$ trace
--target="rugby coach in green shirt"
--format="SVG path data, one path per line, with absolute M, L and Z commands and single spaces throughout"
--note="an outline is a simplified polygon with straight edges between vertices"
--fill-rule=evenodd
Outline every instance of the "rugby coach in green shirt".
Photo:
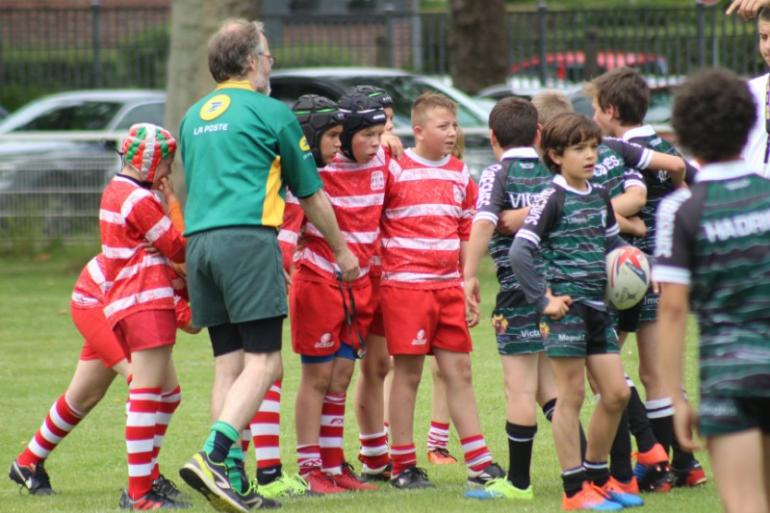
M 283 220 L 285 185 L 298 197 L 308 219 L 322 232 L 333 250 L 343 280 L 354 280 L 359 274 L 359 263 L 346 245 L 321 183 L 311 151 L 293 112 L 281 102 L 269 97 L 269 75 L 273 61 L 261 23 L 241 19 L 225 21 L 208 43 L 209 69 L 218 86 L 188 109 L 181 122 L 180 145 L 188 193 L 185 211 L 187 246 L 187 278 L 194 325 L 208 328 L 215 359 L 215 376 L 212 394 L 212 419 L 216 419 L 204 448 L 179 471 L 185 481 L 219 507 L 223 505 L 230 511 L 246 511 L 264 500 L 252 490 L 237 493 L 229 484 L 228 474 L 235 471 L 233 460 L 238 458 L 240 434 L 260 405 L 267 388 L 282 375 L 281 348 L 282 323 L 287 313 L 286 287 L 276 232 Z

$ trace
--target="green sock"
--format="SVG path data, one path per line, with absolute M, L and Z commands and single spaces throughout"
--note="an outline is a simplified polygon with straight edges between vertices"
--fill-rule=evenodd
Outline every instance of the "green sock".
M 244 455 L 241 447 L 239 443 L 234 443 L 231 447 L 224 461 L 227 469 L 231 487 L 240 494 L 244 494 L 248 489 L 248 480 L 244 473 Z
M 236 428 L 226 422 L 218 421 L 212 425 L 209 436 L 204 445 L 204 450 L 212 462 L 219 463 L 223 462 L 228 454 L 230 449 L 240 438 L 240 434 Z

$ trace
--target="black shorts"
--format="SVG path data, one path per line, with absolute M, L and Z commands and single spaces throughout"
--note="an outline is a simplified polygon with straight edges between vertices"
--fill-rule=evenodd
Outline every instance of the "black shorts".
M 208 329 L 213 351 L 214 358 L 238 350 L 243 350 L 249 353 L 268 353 L 282 350 L 283 316 L 238 323 L 230 323 L 211 326 Z

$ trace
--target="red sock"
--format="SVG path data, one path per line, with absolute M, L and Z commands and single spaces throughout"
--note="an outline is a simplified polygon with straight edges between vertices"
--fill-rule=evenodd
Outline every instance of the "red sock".
M 41 426 L 30 441 L 26 449 L 18 456 L 17 461 L 19 465 L 26 466 L 35 465 L 46 458 L 80 421 L 84 415 L 71 408 L 67 402 L 64 393 L 55 402 L 51 407 Z
M 485 442 L 483 435 L 479 434 L 473 436 L 467 437 L 460 440 L 466 466 L 469 474 L 476 474 L 480 472 L 492 462 L 492 456 Z
M 161 395 L 161 388 L 134 388 L 129 391 L 129 405 L 125 433 L 128 457 L 128 493 L 131 499 L 139 499 L 148 493 L 152 487 L 152 476 L 154 445 L 157 413 L 160 407 Z
M 428 451 L 439 449 L 447 449 L 449 436 L 449 423 L 442 423 L 432 420 L 428 434 L 427 441 L 427 447 Z
M 280 418 L 281 380 L 277 380 L 266 393 L 260 406 L 250 423 L 250 428 L 256 455 L 258 469 L 270 468 L 281 464 L 280 447 Z
M 406 469 L 412 467 L 416 466 L 416 449 L 413 443 L 412 444 L 397 446 L 392 444 L 390 452 L 392 464 L 392 476 L 396 476 Z
M 321 464 L 320 447 L 317 445 L 297 445 L 297 460 L 299 475 L 304 476 L 316 470 L 320 470 Z
M 181 402 L 181 389 L 179 385 L 170 391 L 162 393 L 156 418 L 154 443 L 152 460 L 153 468 L 151 476 L 153 480 L 157 479 L 160 475 L 158 460 L 160 450 L 171 418 Z
M 367 434 L 360 434 L 359 439 L 360 443 L 359 460 L 363 463 L 362 472 L 366 473 L 375 474 L 382 472 L 388 464 L 389 460 L 387 441 L 387 435 L 385 431 L 379 433 Z
M 322 415 L 319 441 L 322 464 L 322 470 L 327 473 L 334 475 L 338 475 L 342 473 L 342 465 L 344 458 L 342 447 L 343 443 L 345 406 L 346 394 L 342 393 L 333 393 L 325 396 L 322 408 Z

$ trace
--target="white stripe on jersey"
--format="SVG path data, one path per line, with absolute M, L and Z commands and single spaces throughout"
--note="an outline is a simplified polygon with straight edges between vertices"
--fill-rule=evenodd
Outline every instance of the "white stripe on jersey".
M 151 243 L 156 241 L 168 231 L 171 226 L 171 222 L 168 217 L 164 216 L 145 234 L 145 238 Z
M 331 204 L 334 206 L 346 208 L 356 208 L 382 205 L 384 201 L 384 193 L 378 193 L 374 194 L 349 196 L 327 196 Z
M 174 290 L 170 286 L 148 290 L 119 299 L 106 306 L 104 310 L 105 316 L 109 318 L 116 313 L 136 305 L 164 298 L 172 298 L 174 295 Z
M 372 244 L 378 239 L 380 231 L 379 229 L 369 232 L 354 232 L 342 231 L 343 237 L 347 243 L 358 244 Z M 323 237 L 320 231 L 311 223 L 307 223 L 305 227 L 307 233 L 319 237 Z
M 382 279 L 386 280 L 404 282 L 433 282 L 454 280 L 460 278 L 459 271 L 454 271 L 450 273 L 441 275 L 432 273 L 399 272 L 387 272 L 383 273 Z
M 122 269 L 116 277 L 115 281 L 123 280 L 134 276 L 140 272 L 144 268 L 145 268 L 157 265 L 166 265 L 166 259 L 161 255 L 148 255 L 150 254 L 144 256 L 141 262 L 131 266 L 127 266 Z
M 423 238 L 394 237 L 392 238 L 382 238 L 382 246 L 389 249 L 398 248 L 434 251 L 455 251 L 460 249 L 460 239 L 445 239 Z
M 140 246 L 126 248 L 124 247 L 113 247 L 102 245 L 102 252 L 105 257 L 112 259 L 127 259 L 131 258 L 134 254 L 140 247 Z
M 113 224 L 122 225 L 124 224 L 124 220 L 120 213 L 111 211 L 104 209 L 99 209 L 99 220 L 102 221 Z
M 442 180 L 449 181 L 465 185 L 467 182 L 467 175 L 463 172 L 456 171 L 437 168 L 412 168 L 403 170 L 399 173 L 398 182 L 409 181 L 432 180 Z
M 128 218 L 135 205 L 140 201 L 148 197 L 155 199 L 155 198 L 151 192 L 145 189 L 141 188 L 137 188 L 132 191 L 122 204 L 120 214 L 124 220 Z
M 451 205 L 441 204 L 420 204 L 416 205 L 411 205 L 403 207 L 388 209 L 385 210 L 385 217 L 392 219 L 396 219 L 408 217 L 433 216 L 443 216 L 460 217 L 463 211 L 460 207 Z
M 540 242 L 540 237 L 535 233 L 529 230 L 525 229 L 520 229 L 517 233 L 516 238 L 520 237 L 524 239 L 528 240 L 538 246 L 539 246 Z
M 475 223 L 482 220 L 491 222 L 492 224 L 496 226 L 498 222 L 498 217 L 490 212 L 478 211 L 473 219 L 473 223 Z
M 339 268 L 336 263 L 331 262 L 325 258 L 306 247 L 301 251 L 297 253 L 296 260 L 306 260 L 322 270 L 332 274 L 339 272 Z M 369 269 L 368 267 L 361 267 L 358 277 L 363 277 L 368 273 Z
M 285 229 L 281 229 L 278 235 L 278 240 L 284 242 L 294 245 L 296 245 L 298 242 L 299 235 L 295 232 Z

